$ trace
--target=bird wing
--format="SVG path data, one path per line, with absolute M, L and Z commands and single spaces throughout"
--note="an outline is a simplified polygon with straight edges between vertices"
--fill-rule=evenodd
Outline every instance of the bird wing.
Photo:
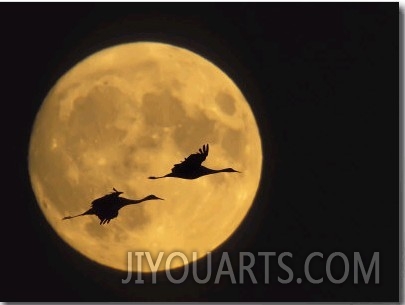
M 105 195 L 105 196 L 98 198 L 94 200 L 93 200 L 91 204 L 92 208 L 99 208 L 105 205 L 107 205 L 105 204 L 109 201 L 108 199 L 108 195 Z
M 102 206 L 111 204 L 112 202 L 116 201 L 119 196 L 120 195 L 116 193 L 118 192 L 114 192 L 109 194 L 108 194 L 96 199 L 92 201 L 91 206 L 94 208 L 98 208 Z
M 204 145 L 203 146 L 203 147 L 199 149 L 199 152 L 192 154 L 188 157 L 184 159 L 181 163 L 175 164 L 173 168 L 171 169 L 173 173 L 188 172 L 192 171 L 200 167 L 202 163 L 206 158 L 208 155 L 209 149 L 209 145 L 208 144 Z

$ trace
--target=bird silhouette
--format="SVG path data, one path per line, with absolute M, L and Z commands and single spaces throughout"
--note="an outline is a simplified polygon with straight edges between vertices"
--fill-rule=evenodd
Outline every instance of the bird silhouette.
M 96 215 L 100 220 L 100 225 L 104 224 L 109 223 L 111 219 L 116 218 L 120 209 L 125 206 L 134 204 L 138 204 L 144 201 L 151 200 L 165 200 L 154 195 L 149 195 L 142 199 L 138 200 L 134 200 L 121 197 L 120 196 L 124 192 L 117 191 L 114 187 L 112 192 L 102 197 L 95 199 L 91 204 L 91 208 L 85 212 L 81 214 L 73 216 L 65 216 L 62 220 L 70 219 L 81 216 L 90 215 Z
M 181 163 L 175 164 L 171 170 L 171 173 L 161 176 L 157 177 L 153 176 L 147 177 L 150 179 L 157 179 L 169 177 L 172 177 L 184 179 L 195 179 L 207 175 L 214 174 L 222 172 L 240 172 L 231 168 L 226 168 L 218 170 L 211 169 L 201 165 L 205 160 L 208 155 L 209 149 L 209 145 L 207 144 L 200 148 L 199 152 L 192 154 L 183 161 Z

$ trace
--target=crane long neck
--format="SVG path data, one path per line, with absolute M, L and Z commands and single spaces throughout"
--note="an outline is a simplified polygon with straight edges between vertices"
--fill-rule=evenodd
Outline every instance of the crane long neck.
M 145 198 L 138 200 L 136 200 L 124 198 L 121 197 L 120 200 L 121 198 L 120 206 L 123 207 L 129 205 L 138 204 L 148 199 L 147 198 L 146 196 Z
M 207 175 L 223 172 L 227 172 L 228 170 L 227 168 L 221 169 L 215 170 L 217 169 L 212 169 L 202 166 L 202 168 L 204 172 L 205 175 Z

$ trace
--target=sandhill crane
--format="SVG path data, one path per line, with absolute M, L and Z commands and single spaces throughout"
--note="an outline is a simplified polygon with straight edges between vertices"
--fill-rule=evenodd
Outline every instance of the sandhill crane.
M 168 177 L 172 177 L 184 179 L 194 179 L 198 178 L 202 176 L 224 172 L 240 172 L 230 168 L 228 168 L 217 170 L 210 169 L 201 165 L 208 155 L 209 149 L 209 145 L 207 144 L 200 148 L 199 152 L 192 154 L 179 164 L 175 164 L 170 173 L 163 176 L 158 177 L 152 176 L 147 178 L 152 179 L 158 179 Z
M 114 192 L 111 193 L 99 198 L 92 201 L 90 209 L 83 213 L 78 215 L 64 217 L 63 220 L 69 219 L 81 216 L 88 215 L 96 215 L 100 220 L 100 225 L 103 224 L 109 223 L 111 219 L 116 218 L 120 209 L 125 206 L 134 204 L 138 204 L 144 201 L 151 200 L 164 200 L 154 195 L 145 196 L 147 197 L 139 200 L 135 200 L 119 197 L 123 192 L 118 191 L 113 187 Z

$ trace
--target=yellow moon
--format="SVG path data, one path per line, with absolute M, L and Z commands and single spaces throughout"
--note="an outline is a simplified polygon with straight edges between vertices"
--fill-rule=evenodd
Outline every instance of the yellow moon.
M 252 205 L 260 181 L 262 161 L 261 139 L 254 115 L 245 97 L 232 80 L 210 61 L 186 49 L 172 45 L 152 42 L 138 42 L 119 45 L 102 50 L 82 60 L 58 80 L 48 93 L 39 110 L 31 134 L 29 150 L 29 170 L 32 186 L 38 203 L 48 222 L 63 240 L 86 257 L 103 265 L 124 271 L 128 270 L 128 252 L 150 252 L 154 261 L 160 251 L 165 253 L 158 270 L 165 270 L 165 257 L 176 251 L 183 252 L 191 263 L 193 251 L 198 253 L 197 259 L 205 256 L 227 240 L 241 223 Z M 91 201 L 112 191 L 113 187 L 124 192 L 123 197 L 137 199 L 153 194 L 166 200 L 154 200 L 122 208 L 117 218 L 105 225 L 100 225 L 97 216 L 84 216 L 62 221 L 63 216 L 79 214 L 89 209 Z M 221 173 L 192 180 L 169 178 L 149 181 L 148 176 L 159 176 L 169 173 L 173 165 L 196 151 L 207 142 L 210 146 L 209 154 L 203 165 L 215 169 L 231 167 L 242 173 Z M 181 267 L 185 262 L 176 256 L 169 268 Z M 144 259 L 142 272 L 151 272 Z M 138 270 L 134 257 L 133 271 Z

